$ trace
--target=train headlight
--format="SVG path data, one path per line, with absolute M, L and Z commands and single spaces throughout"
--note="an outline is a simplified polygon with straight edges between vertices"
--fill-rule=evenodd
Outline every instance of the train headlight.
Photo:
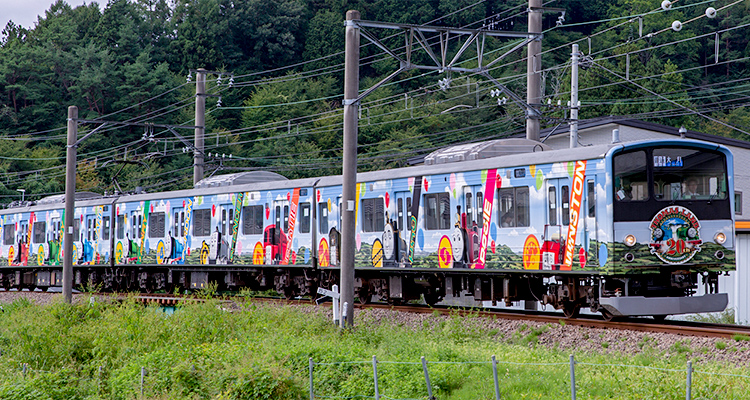
M 625 237 L 624 242 L 625 244 L 630 247 L 634 246 L 636 243 L 636 239 L 634 235 L 630 234 L 629 234 Z
M 726 235 L 722 232 L 717 232 L 714 236 L 714 241 L 718 244 L 724 244 L 726 241 Z

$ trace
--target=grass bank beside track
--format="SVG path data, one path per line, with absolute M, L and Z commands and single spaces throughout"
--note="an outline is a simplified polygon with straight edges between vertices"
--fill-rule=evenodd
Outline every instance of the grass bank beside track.
M 581 339 L 581 347 L 550 343 L 559 326 L 498 322 L 474 316 L 406 315 L 375 310 L 358 311 L 355 330 L 341 331 L 331 324 L 326 307 L 261 304 L 239 301 L 232 307 L 215 300 L 180 304 L 171 316 L 155 306 L 145 307 L 136 300 L 119 302 L 83 301 L 72 306 L 56 301 L 48 305 L 36 305 L 24 298 L 4 305 L 0 317 L 0 399 L 309 399 L 309 358 L 315 360 L 314 389 L 317 396 L 340 398 L 374 398 L 372 356 L 378 357 L 379 394 L 391 399 L 422 399 L 427 397 L 420 357 L 427 358 L 433 393 L 438 399 L 495 399 L 491 360 L 494 354 L 498 362 L 500 392 L 503 399 L 570 399 L 569 354 L 576 354 L 577 399 L 685 399 L 685 362 L 695 352 L 733 351 L 750 353 L 746 343 L 715 342 L 724 346 L 692 348 L 689 341 L 680 341 L 665 351 L 655 345 L 656 339 L 629 339 L 627 335 L 598 342 L 597 349 L 583 345 L 594 340 Z M 748 367 L 724 362 L 694 362 L 693 398 L 750 399 Z M 635 355 L 611 352 L 616 343 L 639 348 Z M 141 369 L 146 372 L 141 387 Z

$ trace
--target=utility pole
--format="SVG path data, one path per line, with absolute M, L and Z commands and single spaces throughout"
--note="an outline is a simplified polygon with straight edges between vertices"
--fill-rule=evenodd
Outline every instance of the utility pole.
M 578 144 L 578 80 L 579 54 L 579 48 L 578 44 L 572 44 L 571 79 L 571 89 L 570 112 L 570 125 L 569 129 L 570 133 L 570 148 L 575 148 Z
M 357 166 L 358 116 L 359 102 L 358 98 L 359 78 L 360 29 L 352 20 L 360 20 L 360 13 L 356 10 L 349 10 L 346 14 L 345 65 L 343 130 L 343 170 L 342 217 L 340 274 L 341 290 L 341 328 L 353 327 L 354 272 L 356 227 L 355 222 L 355 203 Z
M 193 179 L 194 185 L 203 179 L 204 165 L 204 145 L 205 123 L 205 111 L 206 69 L 198 69 L 196 73 L 195 127 L 194 156 L 194 173 Z
M 526 138 L 532 140 L 539 141 L 540 137 L 540 125 L 538 105 L 541 103 L 541 38 L 538 38 L 528 43 L 527 48 L 527 102 L 530 107 L 526 112 Z M 542 0 L 529 0 L 528 21 L 528 34 L 540 34 L 542 30 Z
M 75 106 L 69 106 L 68 110 L 67 131 L 66 166 L 65 207 L 63 245 L 63 283 L 62 288 L 64 300 L 68 304 L 72 303 L 73 260 L 74 224 L 76 176 L 76 161 L 77 153 L 76 149 L 78 108 Z

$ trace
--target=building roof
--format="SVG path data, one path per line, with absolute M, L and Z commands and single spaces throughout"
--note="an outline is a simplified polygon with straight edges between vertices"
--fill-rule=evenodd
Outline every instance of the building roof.
M 623 117 L 613 116 L 597 118 L 584 120 L 580 120 L 578 127 L 579 131 L 609 124 L 618 124 L 651 131 L 679 136 L 678 128 L 661 124 Z M 723 145 L 750 149 L 750 141 L 736 139 L 690 130 L 686 130 L 685 137 L 687 138 L 711 142 Z M 569 125 L 562 124 L 556 127 L 543 129 L 540 133 L 540 137 L 544 138 L 548 136 L 569 135 Z M 525 137 L 525 134 L 521 133 L 516 137 Z

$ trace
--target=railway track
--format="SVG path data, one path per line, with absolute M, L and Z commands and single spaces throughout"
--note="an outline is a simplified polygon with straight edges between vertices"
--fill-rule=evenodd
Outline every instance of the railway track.
M 532 312 L 524 310 L 511 310 L 463 309 L 452 307 L 433 307 L 410 305 L 396 307 L 378 304 L 370 304 L 358 308 L 392 308 L 403 312 L 426 313 L 440 312 L 442 314 L 472 314 L 490 318 L 496 318 L 512 320 L 523 320 L 554 324 L 563 323 L 569 325 L 593 328 L 627 330 L 645 332 L 662 333 L 692 336 L 726 338 L 736 338 L 740 337 L 750 339 L 750 326 L 725 324 L 714 324 L 675 320 L 668 320 L 660 321 L 649 318 L 629 318 L 606 321 L 598 315 L 580 316 L 576 318 L 565 318 L 561 313 L 547 312 Z
M 504 310 L 473 308 L 463 308 L 452 306 L 431 306 L 411 304 L 396 306 L 380 303 L 371 303 L 366 305 L 356 304 L 355 309 L 385 309 L 408 313 L 439 313 L 445 315 L 478 315 L 482 317 L 515 320 L 532 321 L 550 324 L 561 324 L 593 328 L 626 330 L 644 332 L 673 334 L 687 336 L 750 340 L 750 326 L 743 325 L 717 324 L 675 320 L 668 320 L 660 321 L 649 318 L 630 318 L 607 321 L 596 315 L 582 315 L 576 318 L 565 318 L 562 314 L 553 312 L 518 310 Z M 164 306 L 173 306 L 185 301 L 198 302 L 205 301 L 204 297 L 189 295 L 181 295 L 158 293 L 144 294 L 135 295 L 134 299 L 145 304 L 158 304 Z M 252 297 L 253 302 L 270 302 L 280 304 L 311 304 L 310 299 L 286 299 L 270 297 Z M 31 292 L 17 292 L 21 293 L 33 293 L 37 295 L 51 295 L 55 293 Z M 319 307 L 331 307 L 331 302 L 323 302 Z M 112 296 L 112 293 L 95 293 L 102 296 Z M 229 302 L 233 301 L 231 297 L 220 297 Z

